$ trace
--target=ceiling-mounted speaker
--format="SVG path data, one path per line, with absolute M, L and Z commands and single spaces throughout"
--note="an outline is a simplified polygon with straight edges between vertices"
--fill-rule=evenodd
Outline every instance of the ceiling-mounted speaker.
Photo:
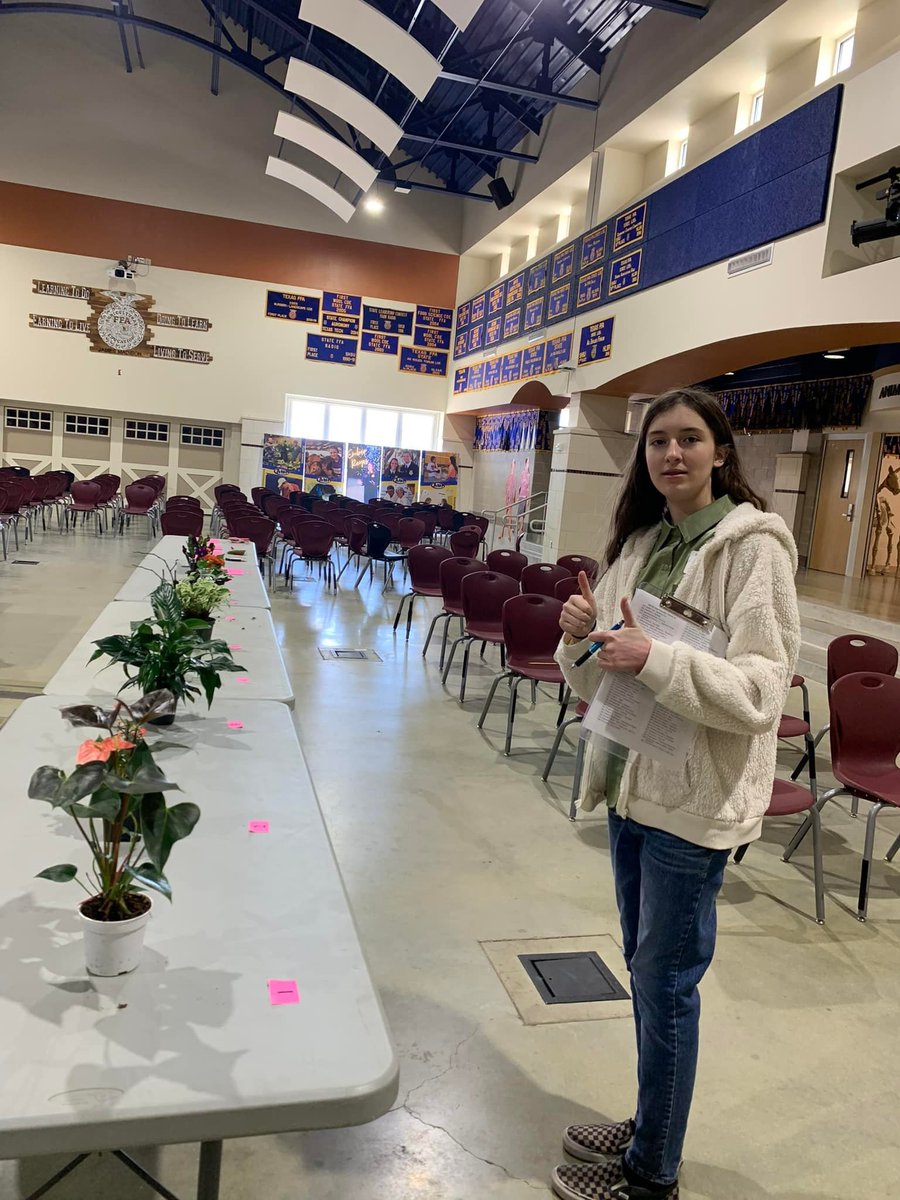
M 488 190 L 497 208 L 502 209 L 510 205 L 513 201 L 514 197 L 505 181 L 500 177 L 496 177 L 488 182 Z

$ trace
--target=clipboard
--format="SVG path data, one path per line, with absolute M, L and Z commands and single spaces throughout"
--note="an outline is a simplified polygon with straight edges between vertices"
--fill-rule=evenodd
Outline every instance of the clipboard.
M 608 672 L 604 675 L 582 722 L 582 735 L 598 742 L 604 751 L 621 756 L 632 750 L 676 770 L 684 767 L 698 724 L 674 713 L 657 702 L 652 691 L 632 675 Z M 727 649 L 727 637 L 709 615 L 669 594 L 659 599 L 640 589 L 631 602 L 636 620 L 652 639 L 669 644 L 680 642 L 723 658 Z

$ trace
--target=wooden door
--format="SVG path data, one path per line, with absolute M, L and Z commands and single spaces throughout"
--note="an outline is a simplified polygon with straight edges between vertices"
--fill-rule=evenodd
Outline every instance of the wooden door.
M 829 439 L 826 443 L 809 563 L 809 569 L 839 574 L 846 572 L 852 522 L 858 518 L 858 488 L 860 479 L 864 444 L 863 439 Z

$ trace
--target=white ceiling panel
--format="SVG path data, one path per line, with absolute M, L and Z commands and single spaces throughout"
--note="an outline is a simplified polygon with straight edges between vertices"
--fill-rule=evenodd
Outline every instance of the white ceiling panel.
M 285 89 L 329 111 L 345 121 L 367 137 L 388 155 L 395 149 L 403 133 L 402 129 L 366 97 L 330 74 L 296 58 L 292 58 L 289 63 L 285 80 Z
M 344 222 L 349 221 L 356 211 L 355 207 L 335 190 L 303 169 L 270 155 L 267 162 L 266 174 L 279 179 L 301 190 L 330 209 Z
M 283 138 L 307 149 L 354 181 L 364 191 L 369 191 L 377 176 L 377 170 L 343 141 L 304 119 L 286 112 L 279 112 L 274 132 L 277 137 Z

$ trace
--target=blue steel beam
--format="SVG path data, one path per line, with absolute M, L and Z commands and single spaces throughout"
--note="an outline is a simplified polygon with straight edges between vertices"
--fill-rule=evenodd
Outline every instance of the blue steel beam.
M 484 89 L 498 92 L 511 96 L 540 101 L 544 103 L 561 104 L 584 109 L 596 110 L 598 105 L 597 101 L 574 96 L 555 93 L 538 88 L 521 86 L 501 81 L 490 80 L 449 72 L 441 72 L 439 80 L 471 86 L 476 89 Z
M 708 15 L 708 10 L 705 6 L 683 0 L 640 0 L 648 7 L 680 15 L 700 19 Z

